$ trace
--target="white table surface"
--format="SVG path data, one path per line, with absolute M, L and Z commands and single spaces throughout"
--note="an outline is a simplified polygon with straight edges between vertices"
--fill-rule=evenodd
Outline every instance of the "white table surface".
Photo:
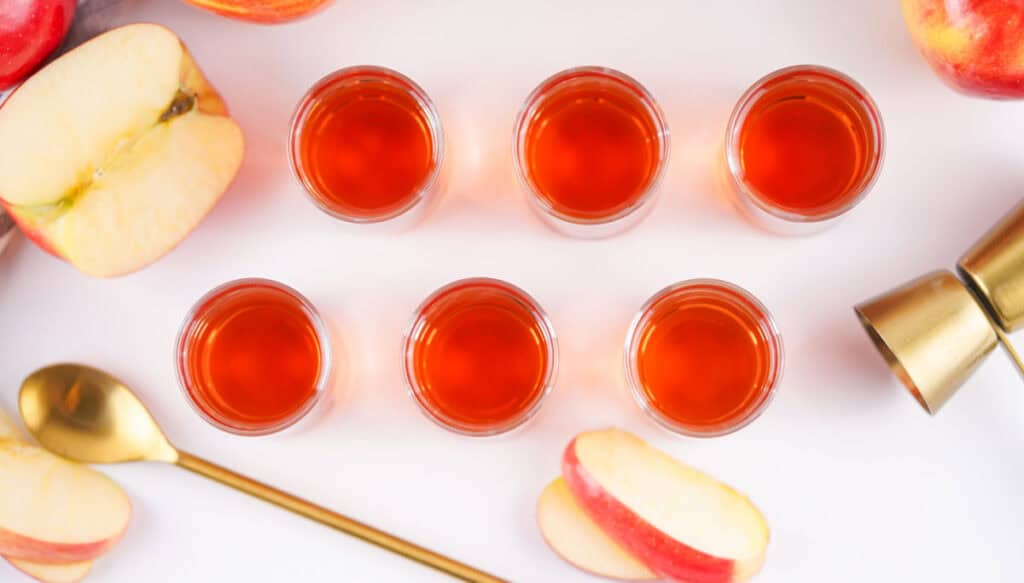
M 70 359 L 108 368 L 135 386 L 178 446 L 520 582 L 589 580 L 546 548 L 533 521 L 536 495 L 559 470 L 559 455 L 573 433 L 609 425 L 621 426 L 748 493 L 772 523 L 772 543 L 761 583 L 1019 581 L 1024 562 L 1024 391 L 1006 359 L 998 352 L 937 418 L 928 418 L 890 376 L 851 313 L 851 305 L 921 272 L 947 265 L 1022 196 L 1024 105 L 967 99 L 939 85 L 912 47 L 895 0 L 599 1 L 341 0 L 313 19 L 273 28 L 222 20 L 177 1 L 147 0 L 117 14 L 118 20 L 163 22 L 182 36 L 247 133 L 247 156 L 237 181 L 201 227 L 168 257 L 138 274 L 108 281 L 89 279 L 19 238 L 0 258 L 0 403 L 13 408 L 20 379 L 39 366 Z M 769 70 L 805 61 L 833 66 L 856 77 L 873 93 L 885 118 L 889 154 L 874 192 L 844 224 L 815 238 L 787 239 L 760 233 L 739 218 L 720 196 L 714 172 L 727 114 L 744 87 Z M 514 180 L 510 152 L 511 122 L 524 96 L 548 74 L 582 63 L 616 67 L 640 79 L 661 102 L 673 134 L 672 156 L 659 202 L 647 222 L 622 237 L 578 242 L 551 233 L 532 214 Z M 129 491 L 136 513 L 123 543 L 94 567 L 96 581 L 443 581 L 431 571 L 172 467 L 136 464 L 103 468 Z M 288 171 L 284 148 L 290 111 L 309 85 L 335 68 L 364 62 L 394 67 L 421 83 L 438 104 L 448 136 L 448 193 L 426 222 L 410 233 L 383 233 L 335 222 L 309 204 Z M 188 307 L 209 288 L 242 275 L 272 277 L 300 289 L 320 307 L 345 353 L 344 374 L 331 402 L 293 431 L 265 438 L 239 438 L 216 431 L 193 414 L 176 384 L 171 355 L 175 333 Z M 756 423 L 732 436 L 703 441 L 670 435 L 645 418 L 627 396 L 619 358 L 627 322 L 645 298 L 668 283 L 694 277 L 726 278 L 750 289 L 774 312 L 787 345 L 786 373 L 774 403 Z M 515 435 L 480 442 L 447 433 L 424 418 L 406 394 L 399 367 L 400 337 L 412 310 L 430 291 L 454 279 L 477 274 L 504 278 L 526 288 L 549 312 L 559 334 L 562 367 L 555 390 L 535 420 Z M 0 581 L 21 581 L 9 566 L 0 565 Z

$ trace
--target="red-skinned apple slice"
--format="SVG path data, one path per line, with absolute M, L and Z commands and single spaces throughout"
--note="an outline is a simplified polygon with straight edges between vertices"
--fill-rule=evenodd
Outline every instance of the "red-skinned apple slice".
M 8 558 L 8 562 L 20 571 L 42 583 L 77 583 L 87 576 L 93 565 L 92 561 L 84 561 L 60 564 L 54 564 L 40 563 Z
M 93 561 L 83 561 L 68 563 L 41 563 L 4 557 L 13 566 L 27 575 L 44 583 L 76 583 L 84 579 L 91 569 Z M 0 442 L 5 441 L 21 442 L 23 438 L 23 433 L 10 415 L 4 410 L 0 408 Z
M 209 85 L 176 35 L 161 25 L 135 24 L 108 31 L 58 58 L 21 85 L 0 107 L 0 201 L 30 239 L 87 274 L 104 277 L 124 274 L 142 268 L 171 250 L 201 221 L 233 180 L 242 159 L 243 141 L 240 129 L 227 115 L 226 106 L 214 89 Z
M 4 409 L 0 408 L 0 442 L 8 440 L 13 441 L 23 441 L 23 433 L 15 421 Z
M 8 558 L 43 563 L 61 563 L 87 561 L 99 556 L 114 546 L 127 527 L 131 513 L 131 503 L 119 486 L 103 474 L 83 465 L 67 461 L 40 448 L 12 441 L 0 442 L 0 524 L 0 553 Z
M 541 493 L 537 507 L 537 521 L 543 537 L 549 546 L 561 557 L 579 569 L 602 577 L 630 581 L 648 581 L 660 578 L 616 543 L 588 516 L 575 500 L 564 480 L 560 478 L 550 483 Z
M 726 485 L 695 469 L 680 463 L 631 434 L 615 429 L 580 434 L 570 443 L 563 456 L 563 476 L 576 501 L 604 532 L 653 571 L 667 578 L 688 583 L 731 583 L 748 580 L 758 572 L 764 560 L 769 538 L 768 526 L 758 509 L 745 497 Z

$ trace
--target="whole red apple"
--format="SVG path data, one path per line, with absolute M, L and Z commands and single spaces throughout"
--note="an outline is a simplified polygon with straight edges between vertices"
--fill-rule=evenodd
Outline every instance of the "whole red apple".
M 245 21 L 267 24 L 287 22 L 310 14 L 333 0 L 184 0 L 188 3 L 221 15 Z
M 903 12 L 911 36 L 932 68 L 948 85 L 966 94 L 999 99 L 1024 98 L 1024 0 L 902 0 Z
M 76 0 L 1 0 L 0 5 L 0 90 L 5 90 L 15 85 L 34 71 L 60 44 L 69 29 L 75 12 Z

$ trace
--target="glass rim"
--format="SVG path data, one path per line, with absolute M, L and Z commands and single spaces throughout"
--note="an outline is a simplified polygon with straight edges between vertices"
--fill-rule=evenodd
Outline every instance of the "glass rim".
M 760 416 L 774 399 L 785 368 L 785 353 L 782 337 L 773 316 L 760 300 L 744 288 L 727 281 L 711 278 L 699 278 L 677 282 L 664 287 L 647 299 L 634 316 L 628 329 L 624 345 L 624 365 L 629 390 L 636 404 L 661 427 L 675 434 L 703 438 L 717 437 L 733 433 L 747 426 Z M 754 317 L 770 347 L 770 362 L 768 378 L 759 389 L 761 395 L 760 400 L 736 421 L 712 427 L 706 430 L 687 426 L 667 416 L 654 406 L 643 388 L 637 365 L 639 346 L 639 336 L 647 324 L 653 308 L 678 294 L 692 291 L 709 293 L 728 300 Z
M 665 175 L 671 148 L 671 133 L 664 114 L 657 101 L 647 88 L 636 79 L 616 69 L 599 66 L 577 66 L 560 71 L 546 78 L 533 89 L 524 100 L 516 116 L 513 128 L 513 163 L 517 179 L 521 187 L 528 192 L 534 208 L 551 218 L 573 226 L 605 226 L 622 220 L 636 212 L 653 201 Z M 572 217 L 558 210 L 544 197 L 527 172 L 524 161 L 525 136 L 529 121 L 536 108 L 551 91 L 560 85 L 583 78 L 603 79 L 614 82 L 638 98 L 657 130 L 659 156 L 656 171 L 637 200 L 627 207 L 609 216 L 593 218 Z
M 287 429 L 302 419 L 314 408 L 328 388 L 333 368 L 331 339 L 326 324 L 313 304 L 304 295 L 287 285 L 267 278 L 239 278 L 216 286 L 197 300 L 188 311 L 178 331 L 175 342 L 175 366 L 179 385 L 190 406 L 203 420 L 220 430 L 242 436 L 259 436 L 273 434 Z M 198 403 L 198 393 L 189 388 L 195 384 L 186 366 L 193 329 L 201 313 L 215 302 L 229 295 L 253 287 L 269 288 L 282 293 L 297 301 L 313 327 L 319 346 L 320 365 L 312 397 L 291 415 L 276 423 L 266 425 L 232 424 L 203 410 Z
M 504 280 L 488 277 L 470 277 L 451 282 L 435 290 L 417 307 L 404 333 L 402 350 L 403 364 L 403 374 L 407 391 L 423 415 L 442 428 L 460 435 L 479 438 L 492 437 L 508 433 L 523 426 L 535 416 L 553 389 L 559 365 L 557 335 L 548 315 L 532 296 L 519 287 Z M 446 416 L 426 398 L 414 372 L 414 345 L 426 323 L 425 311 L 453 292 L 470 287 L 486 287 L 507 295 L 526 308 L 539 327 L 543 336 L 548 363 L 541 388 L 528 406 L 520 413 L 506 421 L 482 427 L 461 423 Z
M 300 100 L 291 117 L 287 152 L 292 174 L 302 187 L 307 197 L 319 210 L 336 219 L 355 224 L 369 224 L 385 222 L 402 216 L 424 201 L 438 184 L 444 159 L 445 137 L 441 119 L 434 103 L 424 89 L 409 77 L 395 70 L 386 67 L 371 65 L 355 65 L 335 70 L 321 78 L 308 89 Z M 302 166 L 299 139 L 316 96 L 327 87 L 345 82 L 360 83 L 384 83 L 407 92 L 415 101 L 427 122 L 432 142 L 430 171 L 408 201 L 400 207 L 387 213 L 365 217 L 350 215 L 330 206 L 308 176 Z
M 724 145 L 729 175 L 740 196 L 761 211 L 781 220 L 794 223 L 824 223 L 844 215 L 860 204 L 873 188 L 881 172 L 885 156 L 886 144 L 884 123 L 877 104 L 869 93 L 861 84 L 845 73 L 827 66 L 811 64 L 801 64 L 780 68 L 761 77 L 748 87 L 736 102 L 728 121 Z M 862 106 L 868 119 L 875 153 L 869 164 L 864 179 L 853 189 L 858 193 L 841 205 L 824 213 L 806 214 L 772 204 L 745 180 L 739 153 L 739 131 L 751 109 L 766 90 L 768 85 L 801 74 L 812 76 L 817 81 L 828 83 L 852 94 L 858 105 Z

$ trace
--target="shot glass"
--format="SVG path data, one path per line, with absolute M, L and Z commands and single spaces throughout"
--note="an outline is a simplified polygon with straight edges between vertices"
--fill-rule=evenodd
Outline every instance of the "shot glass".
M 556 334 L 548 318 L 536 301 L 519 288 L 500 280 L 485 278 L 459 280 L 434 292 L 416 311 L 404 339 L 404 371 L 410 394 L 427 417 L 444 428 L 467 436 L 490 436 L 516 429 L 534 416 L 551 390 L 556 375 L 558 356 Z
M 221 430 L 240 435 L 264 435 L 280 431 L 296 423 L 313 409 L 329 386 L 332 365 L 330 336 L 319 314 L 308 300 L 292 288 L 271 280 L 252 278 L 228 282 L 207 293 L 189 311 L 177 337 L 175 356 L 178 377 L 186 398 L 200 417 Z
M 582 237 L 602 237 L 616 234 L 635 225 L 650 207 L 665 168 L 669 152 L 669 131 L 663 115 L 651 94 L 636 80 L 618 71 L 600 67 L 579 67 L 560 72 L 541 83 L 527 98 L 515 122 L 513 153 L 515 167 L 520 181 L 543 220 L 564 234 Z
M 759 301 L 743 289 L 724 281 L 704 279 L 681 282 L 663 289 L 646 302 L 634 319 L 626 337 L 625 350 L 625 367 L 628 385 L 635 401 L 653 419 L 668 430 L 689 436 L 708 437 L 731 433 L 753 421 L 766 407 L 774 394 L 783 369 L 782 341 L 771 315 Z
M 323 78 L 309 90 L 298 105 L 291 123 L 289 157 L 295 175 L 318 208 L 335 218 L 354 223 L 377 223 L 408 214 L 418 217 L 429 203 L 437 195 L 444 150 L 444 137 L 440 118 L 435 107 L 423 89 L 401 73 L 381 67 L 359 66 L 339 70 Z
M 797 235 L 812 234 L 832 226 L 865 198 L 879 174 L 884 154 L 885 139 L 882 118 L 875 103 L 865 89 L 851 78 L 836 70 L 815 65 L 800 65 L 777 70 L 757 81 L 739 99 L 729 121 L 725 139 L 726 164 L 736 201 L 741 211 L 756 224 L 780 234 Z

